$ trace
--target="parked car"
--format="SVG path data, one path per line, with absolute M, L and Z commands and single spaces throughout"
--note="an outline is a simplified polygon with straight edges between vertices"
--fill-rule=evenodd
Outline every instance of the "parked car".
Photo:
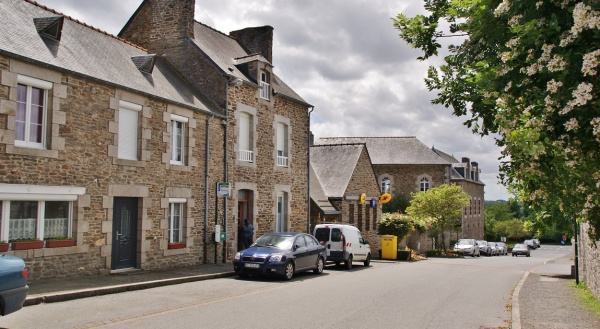
M 541 247 L 540 240 L 536 238 L 537 239 L 532 239 L 532 240 L 535 244 L 536 245 L 536 249 L 540 247 Z
M 500 252 L 498 247 L 496 243 L 494 242 L 488 242 L 488 244 L 490 248 L 490 253 L 493 257 L 494 255 L 499 256 L 500 254 Z
M 483 240 L 478 240 L 477 242 L 479 246 L 480 252 L 481 253 L 486 255 L 487 256 L 491 256 L 491 249 L 487 241 Z
M 260 237 L 248 248 L 236 253 L 234 260 L 234 270 L 239 276 L 256 275 L 269 275 L 282 276 L 285 280 L 290 280 L 294 274 L 303 271 L 313 270 L 317 275 L 323 272 L 326 256 L 325 247 L 318 242 L 312 235 L 304 233 L 269 233 Z
M 20 258 L 2 254 L 4 255 L 0 255 L 0 315 L 4 316 L 17 311 L 21 309 L 26 298 L 29 288 L 27 284 L 27 270 L 24 261 Z
M 364 266 L 369 266 L 371 258 L 371 252 L 369 242 L 363 238 L 359 229 L 354 226 L 346 224 L 319 224 L 315 226 L 313 235 L 322 245 L 326 246 L 326 261 L 333 261 L 337 267 L 342 261 L 347 269 L 351 268 L 354 261 L 363 262 Z
M 537 246 L 533 240 L 529 239 L 525 240 L 524 240 L 523 244 L 527 245 L 528 246 L 532 249 L 536 249 L 537 247 Z
M 456 244 L 455 244 L 453 249 L 456 251 L 462 251 L 465 255 L 469 255 L 473 257 L 478 256 L 476 257 L 480 257 L 480 252 L 478 244 L 476 240 L 474 239 L 459 239 Z
M 520 255 L 525 255 L 526 257 L 530 257 L 530 249 L 527 245 L 523 244 L 515 244 L 515 245 L 512 250 L 512 256 L 514 257 Z
M 508 247 L 507 247 L 506 243 L 502 242 L 496 242 L 497 247 L 498 245 L 499 251 L 499 255 L 507 255 L 508 250 L 507 252 Z

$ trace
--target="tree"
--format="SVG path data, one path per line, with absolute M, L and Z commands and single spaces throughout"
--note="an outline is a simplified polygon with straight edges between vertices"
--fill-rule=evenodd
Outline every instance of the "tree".
M 499 222 L 495 224 L 493 231 L 496 236 L 507 237 L 508 240 L 516 241 L 521 240 L 528 236 L 528 232 L 525 229 L 523 221 L 516 219 L 511 219 L 511 220 Z
M 424 192 L 411 193 L 411 205 L 405 210 L 409 215 L 416 220 L 428 222 L 431 224 L 431 229 L 439 232 L 442 248 L 446 251 L 445 236 L 448 230 L 453 230 L 459 218 L 461 217 L 462 209 L 470 204 L 471 197 L 460 187 L 454 184 L 449 185 L 443 184 L 439 186 L 428 190 Z
M 600 118 L 598 68 L 600 61 L 600 2 L 593 0 L 577 1 L 573 0 L 518 1 L 506 0 L 425 0 L 425 8 L 430 15 L 420 15 L 410 18 L 400 13 L 394 20 L 394 25 L 400 32 L 400 36 L 410 45 L 423 51 L 422 61 L 438 55 L 442 41 L 449 43 L 443 65 L 430 66 L 425 83 L 428 89 L 439 91 L 432 103 L 452 108 L 455 115 L 469 117 L 464 124 L 480 135 L 495 134 L 497 145 L 503 148 L 500 178 L 519 198 L 538 210 L 545 210 L 548 206 L 558 207 L 565 218 L 575 215 L 591 224 L 591 236 L 600 231 L 600 166 Z
M 390 213 L 397 212 L 404 213 L 406 209 L 410 204 L 410 201 L 405 198 L 401 196 L 395 196 L 387 203 L 383 204 L 382 209 L 383 213 Z
M 409 216 L 398 213 L 383 213 L 381 218 L 377 226 L 379 236 L 380 235 L 392 235 L 397 236 L 398 242 L 413 231 L 416 228 L 412 220 Z

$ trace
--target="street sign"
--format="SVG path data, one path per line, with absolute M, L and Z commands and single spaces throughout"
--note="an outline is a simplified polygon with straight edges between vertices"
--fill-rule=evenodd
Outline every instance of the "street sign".
M 217 197 L 229 197 L 230 195 L 230 184 L 227 182 L 218 182 L 217 185 Z

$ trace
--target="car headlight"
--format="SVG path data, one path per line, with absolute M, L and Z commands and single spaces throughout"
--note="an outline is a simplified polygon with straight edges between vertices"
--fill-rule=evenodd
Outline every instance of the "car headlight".
M 234 260 L 240 260 L 241 258 L 241 253 L 239 252 L 237 252 L 234 257 Z
M 281 255 L 273 255 L 269 258 L 269 262 L 281 262 L 285 260 L 285 256 Z

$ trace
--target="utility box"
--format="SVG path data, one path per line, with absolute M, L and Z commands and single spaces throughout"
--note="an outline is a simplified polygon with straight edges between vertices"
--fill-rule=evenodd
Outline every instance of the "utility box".
M 397 248 L 398 250 L 397 241 L 397 236 L 391 235 L 384 235 L 382 236 L 381 251 L 381 258 L 384 259 L 389 259 L 396 260 L 397 258 Z

